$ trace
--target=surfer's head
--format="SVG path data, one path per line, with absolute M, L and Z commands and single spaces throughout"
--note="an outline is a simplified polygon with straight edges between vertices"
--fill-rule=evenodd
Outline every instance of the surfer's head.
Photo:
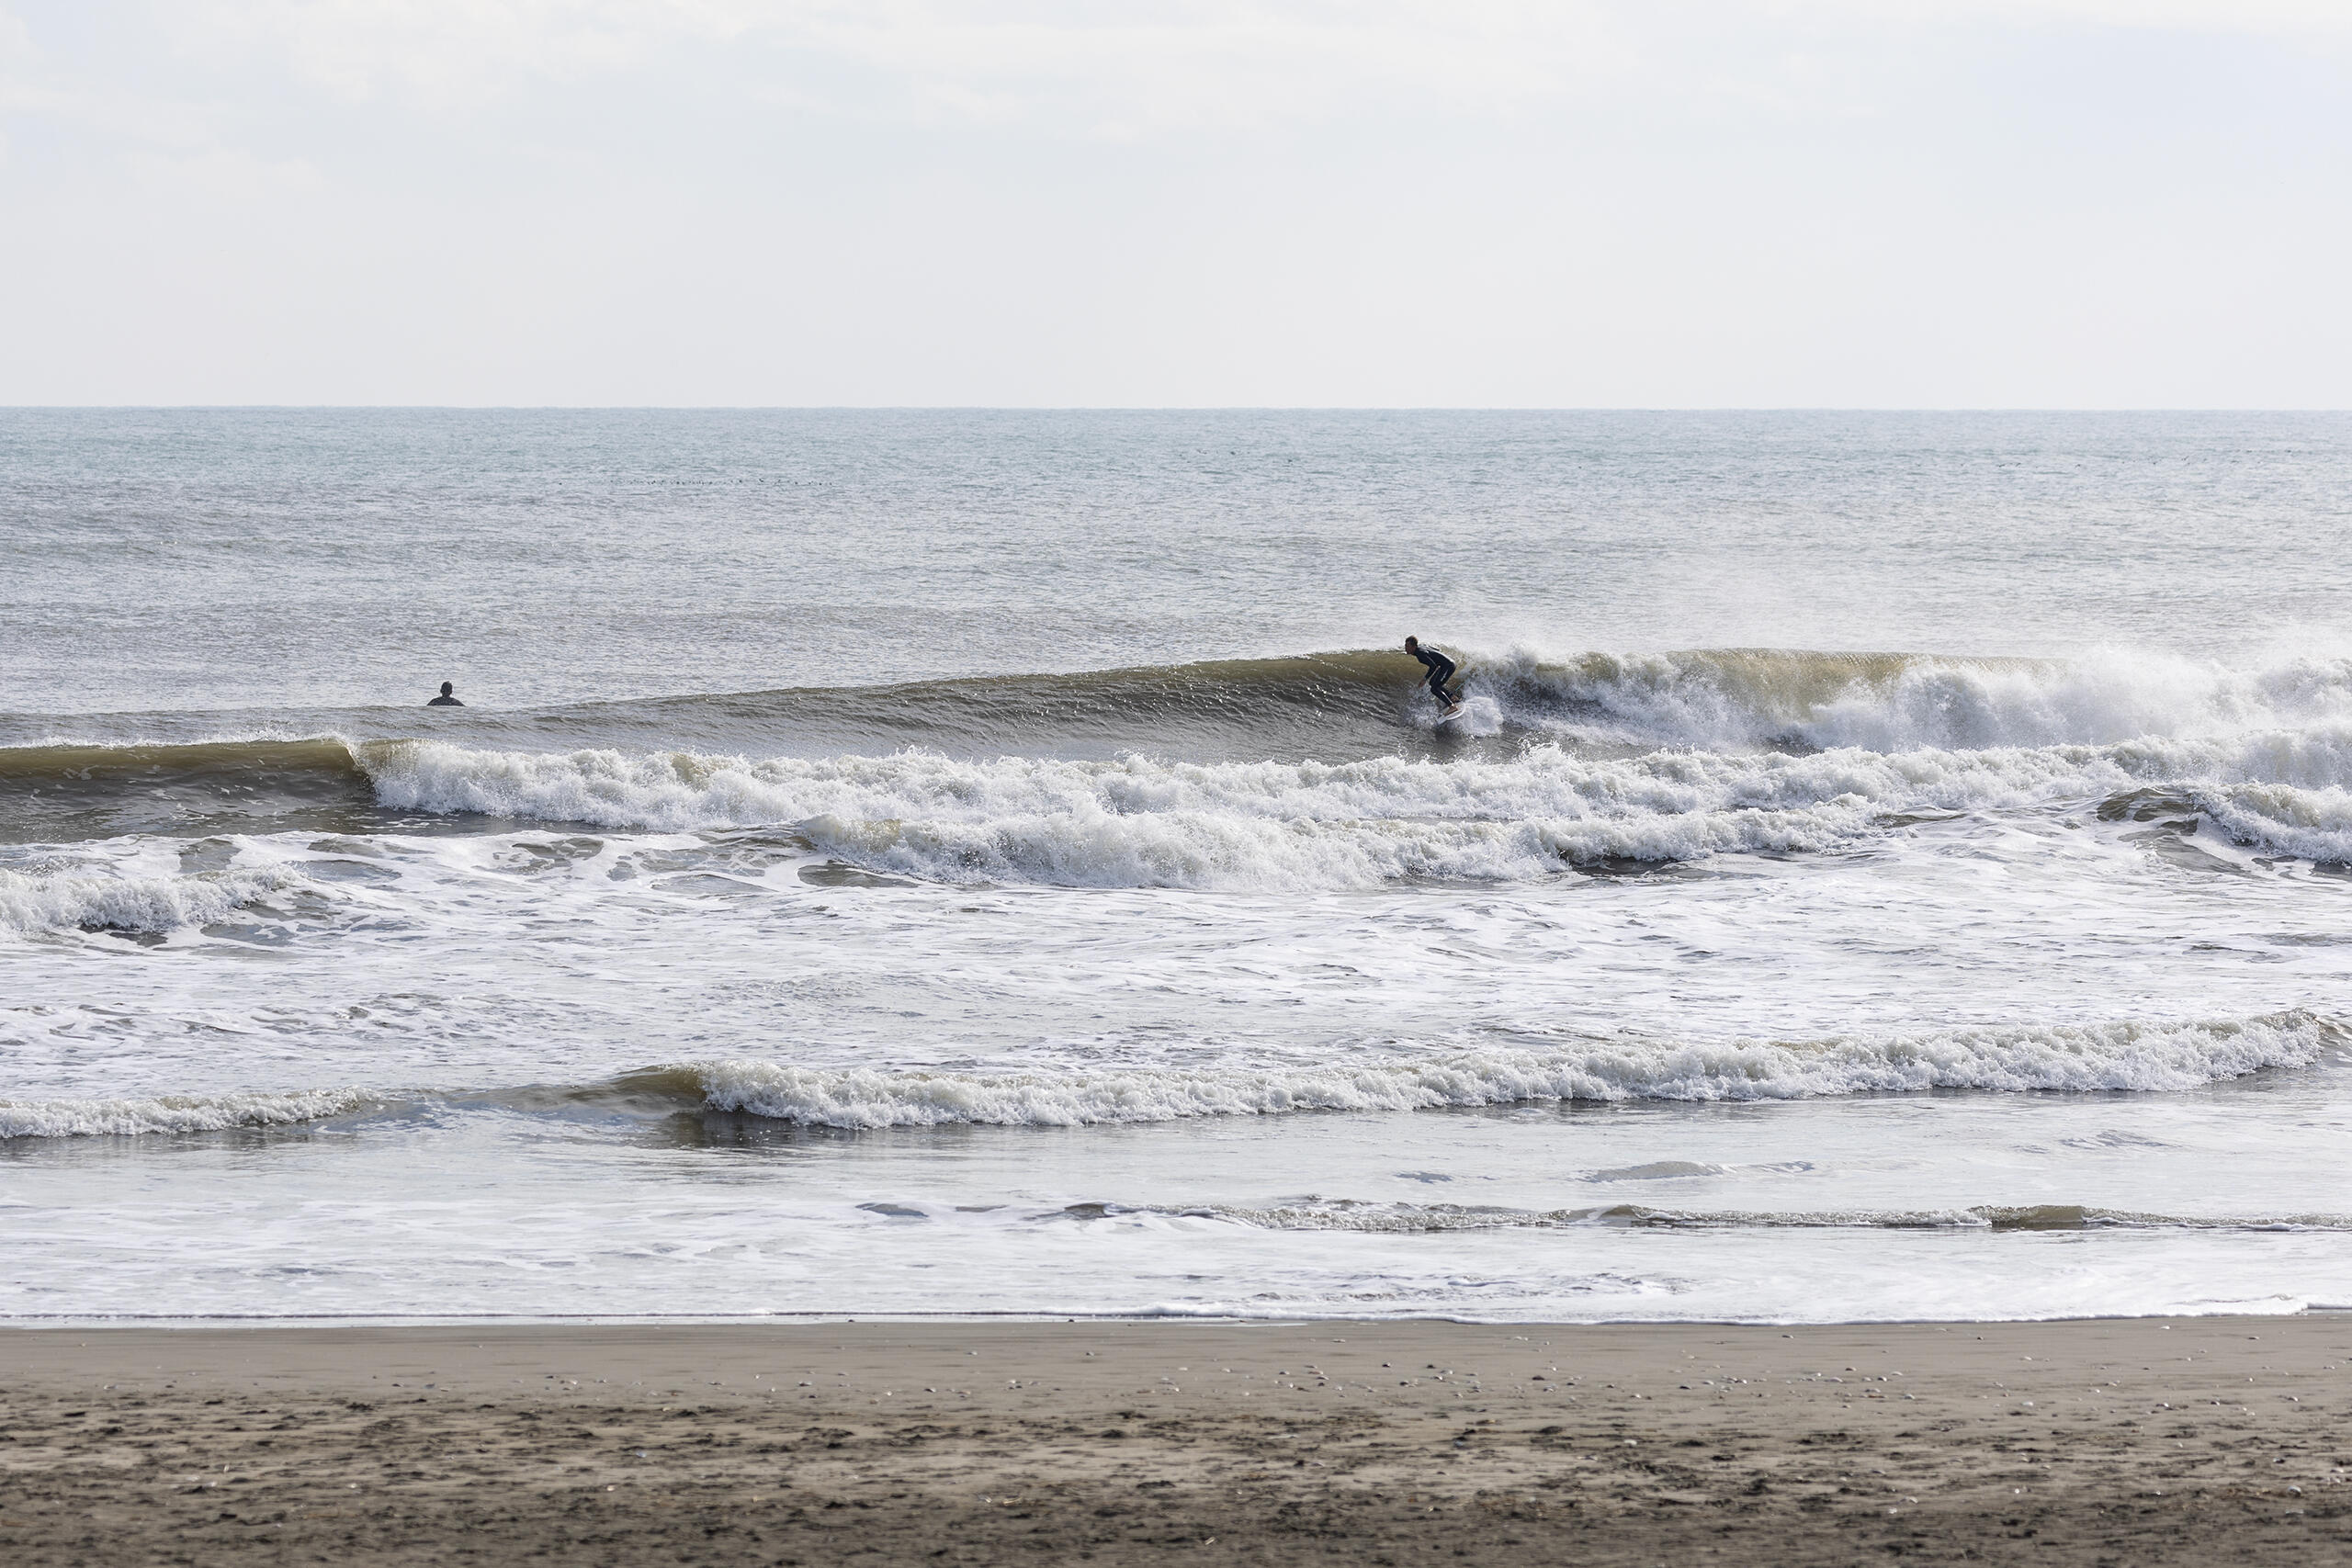
M 1417 652 L 1419 645 L 1416 637 L 1408 635 L 1404 641 L 1404 648 L 1408 652 Z
M 446 681 L 441 683 L 440 690 L 440 694 L 445 697 L 451 696 L 454 690 L 453 682 Z

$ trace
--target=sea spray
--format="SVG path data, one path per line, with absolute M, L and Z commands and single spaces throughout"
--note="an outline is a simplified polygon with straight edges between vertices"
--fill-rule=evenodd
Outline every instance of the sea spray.
M 1643 654 L 1595 652 L 1555 660 L 1520 649 L 1471 661 L 1469 687 L 1494 696 L 1507 723 L 1646 744 L 1722 749 L 1780 747 L 1895 751 L 2109 744 L 2138 738 L 2222 739 L 2251 732 L 2352 724 L 2352 659 L 2301 656 L 2245 668 L 2142 650 L 2095 650 L 2068 660 L 1758 649 L 1719 649 Z

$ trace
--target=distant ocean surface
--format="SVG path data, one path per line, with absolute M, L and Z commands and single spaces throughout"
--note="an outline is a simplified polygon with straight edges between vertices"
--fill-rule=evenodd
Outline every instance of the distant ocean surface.
M 0 428 L 0 1318 L 41 1320 L 988 1313 L 1834 1320 L 2352 1308 L 2352 415 L 2239 414 L 13 411 Z M 1461 660 L 1466 713 L 1443 728 L 1398 642 L 1411 631 Z

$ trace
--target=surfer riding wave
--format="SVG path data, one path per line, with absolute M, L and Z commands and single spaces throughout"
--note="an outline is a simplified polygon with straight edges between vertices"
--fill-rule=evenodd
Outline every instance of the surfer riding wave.
M 1451 659 L 1434 649 L 1424 649 L 1414 636 L 1408 635 L 1404 642 L 1405 650 L 1424 665 L 1428 687 L 1437 701 L 1442 712 L 1450 710 L 1458 705 L 1459 698 L 1448 691 L 1448 683 L 1456 673 L 1457 666 Z

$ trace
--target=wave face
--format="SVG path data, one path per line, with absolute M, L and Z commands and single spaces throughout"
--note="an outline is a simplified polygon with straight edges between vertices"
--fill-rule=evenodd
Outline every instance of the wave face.
M 65 842 L 143 831 L 179 832 L 264 831 L 311 822 L 334 826 L 374 807 L 372 784 L 344 739 L 326 737 L 300 739 L 227 739 L 179 744 L 60 744 L 0 748 L 0 841 Z
M 1130 750 L 1202 760 L 1370 756 L 1393 750 L 1419 733 L 1413 707 L 1421 667 L 1401 654 L 1359 650 L 1064 673 L 956 678 L 869 687 L 792 689 L 577 705 L 546 714 L 550 726 L 578 726 L 619 744 L 655 737 L 673 744 L 707 737 L 729 749 L 763 750 L 784 744 L 803 754 L 917 746 L 952 755 L 984 757 L 1012 752 L 1103 759 Z

